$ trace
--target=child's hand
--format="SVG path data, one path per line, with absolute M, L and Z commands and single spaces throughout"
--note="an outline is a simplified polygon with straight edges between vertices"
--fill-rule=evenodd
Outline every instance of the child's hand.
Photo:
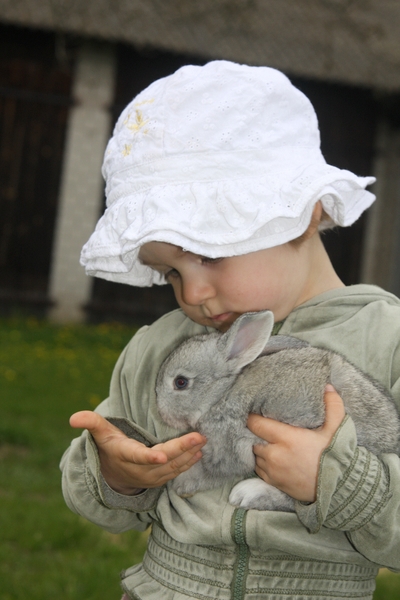
M 119 493 L 127 495 L 135 494 L 139 489 L 159 487 L 189 468 L 200 459 L 202 455 L 200 449 L 206 443 L 206 439 L 198 433 L 193 432 L 150 448 L 139 442 L 129 438 L 117 428 L 97 413 L 89 411 L 81 411 L 71 416 L 70 425 L 75 428 L 87 428 L 94 438 L 99 451 L 102 475 L 110 487 Z
M 265 481 L 283 491 L 295 499 L 306 502 L 314 502 L 316 498 L 317 479 L 320 459 L 323 450 L 328 447 L 333 437 L 345 415 L 344 403 L 332 386 L 327 385 L 324 398 L 326 409 L 325 423 L 322 427 L 312 430 L 291 426 L 259 415 L 251 414 L 248 420 L 248 427 L 254 434 L 267 441 L 267 445 L 254 445 L 254 452 L 256 456 L 256 473 Z

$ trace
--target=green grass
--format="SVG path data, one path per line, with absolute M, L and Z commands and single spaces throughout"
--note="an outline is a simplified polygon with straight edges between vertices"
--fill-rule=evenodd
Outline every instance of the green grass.
M 1 407 L 0 436 L 0 600 L 44 600 L 48 599 L 79 600 L 119 599 L 121 595 L 119 584 L 119 571 L 140 560 L 145 547 L 146 535 L 135 532 L 112 536 L 70 512 L 64 503 L 60 489 L 60 473 L 58 465 L 62 453 L 76 434 L 68 425 L 68 417 L 79 409 L 93 409 L 107 394 L 111 371 L 120 352 L 132 335 L 134 330 L 119 326 L 55 327 L 32 319 L 27 321 L 0 321 L 0 373 Z
M 111 371 L 120 352 L 135 331 L 130 327 L 114 325 L 56 327 L 34 319 L 20 320 L 0 320 L 0 383 L 1 405 L 0 440 L 0 600 L 120 600 L 119 571 L 140 561 L 146 544 L 146 534 L 131 532 L 119 535 L 108 534 L 68 510 L 61 495 L 58 463 L 63 452 L 75 434 L 68 425 L 68 417 L 77 410 L 94 408 L 107 394 Z M 397 600 L 400 596 L 400 576 L 382 570 L 374 600 Z

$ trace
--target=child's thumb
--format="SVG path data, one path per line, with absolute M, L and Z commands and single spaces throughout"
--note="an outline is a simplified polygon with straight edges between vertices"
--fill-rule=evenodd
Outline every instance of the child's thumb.
M 121 433 L 119 429 L 114 427 L 112 424 L 99 414 L 92 411 L 81 411 L 73 414 L 70 418 L 69 422 L 72 428 L 79 428 L 88 429 L 93 436 L 98 441 L 105 441 L 105 439 L 116 432 Z
M 324 428 L 335 433 L 345 416 L 345 408 L 342 399 L 331 384 L 327 384 L 325 387 L 324 399 L 325 405 L 325 421 Z

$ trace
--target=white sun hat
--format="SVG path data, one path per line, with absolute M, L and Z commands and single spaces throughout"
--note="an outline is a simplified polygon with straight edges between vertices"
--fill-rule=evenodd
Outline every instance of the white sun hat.
M 202 66 L 185 66 L 172 75 L 156 81 L 136 97 L 121 114 L 105 154 L 103 173 L 106 183 L 107 208 L 82 251 L 81 262 L 89 275 L 138 286 L 166 283 L 163 276 L 138 261 L 140 246 L 151 241 L 169 242 L 199 255 L 215 258 L 240 255 L 282 244 L 300 236 L 308 228 L 315 203 L 320 200 L 333 225 L 350 226 L 376 198 L 364 188 L 376 180 L 372 177 L 360 177 L 327 164 L 321 153 L 317 119 L 311 103 L 282 73 L 272 68 L 241 65 L 226 61 L 214 61 Z

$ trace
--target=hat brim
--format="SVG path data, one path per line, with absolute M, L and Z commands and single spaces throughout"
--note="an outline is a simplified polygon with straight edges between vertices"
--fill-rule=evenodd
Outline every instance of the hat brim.
M 349 226 L 373 203 L 375 196 L 364 189 L 376 180 L 372 177 L 359 177 L 350 172 L 325 164 L 298 166 L 286 173 L 285 184 L 272 174 L 256 178 L 242 177 L 218 181 L 188 181 L 175 184 L 156 185 L 146 190 L 133 191 L 125 180 L 119 187 L 119 198 L 114 200 L 98 223 L 94 232 L 82 250 L 81 264 L 85 266 L 87 274 L 112 281 L 143 287 L 166 283 L 162 275 L 139 262 L 138 255 L 141 246 L 147 242 L 156 241 L 171 243 L 196 254 L 213 258 L 240 255 L 283 244 L 302 235 L 309 225 L 315 203 L 320 200 L 333 225 Z

